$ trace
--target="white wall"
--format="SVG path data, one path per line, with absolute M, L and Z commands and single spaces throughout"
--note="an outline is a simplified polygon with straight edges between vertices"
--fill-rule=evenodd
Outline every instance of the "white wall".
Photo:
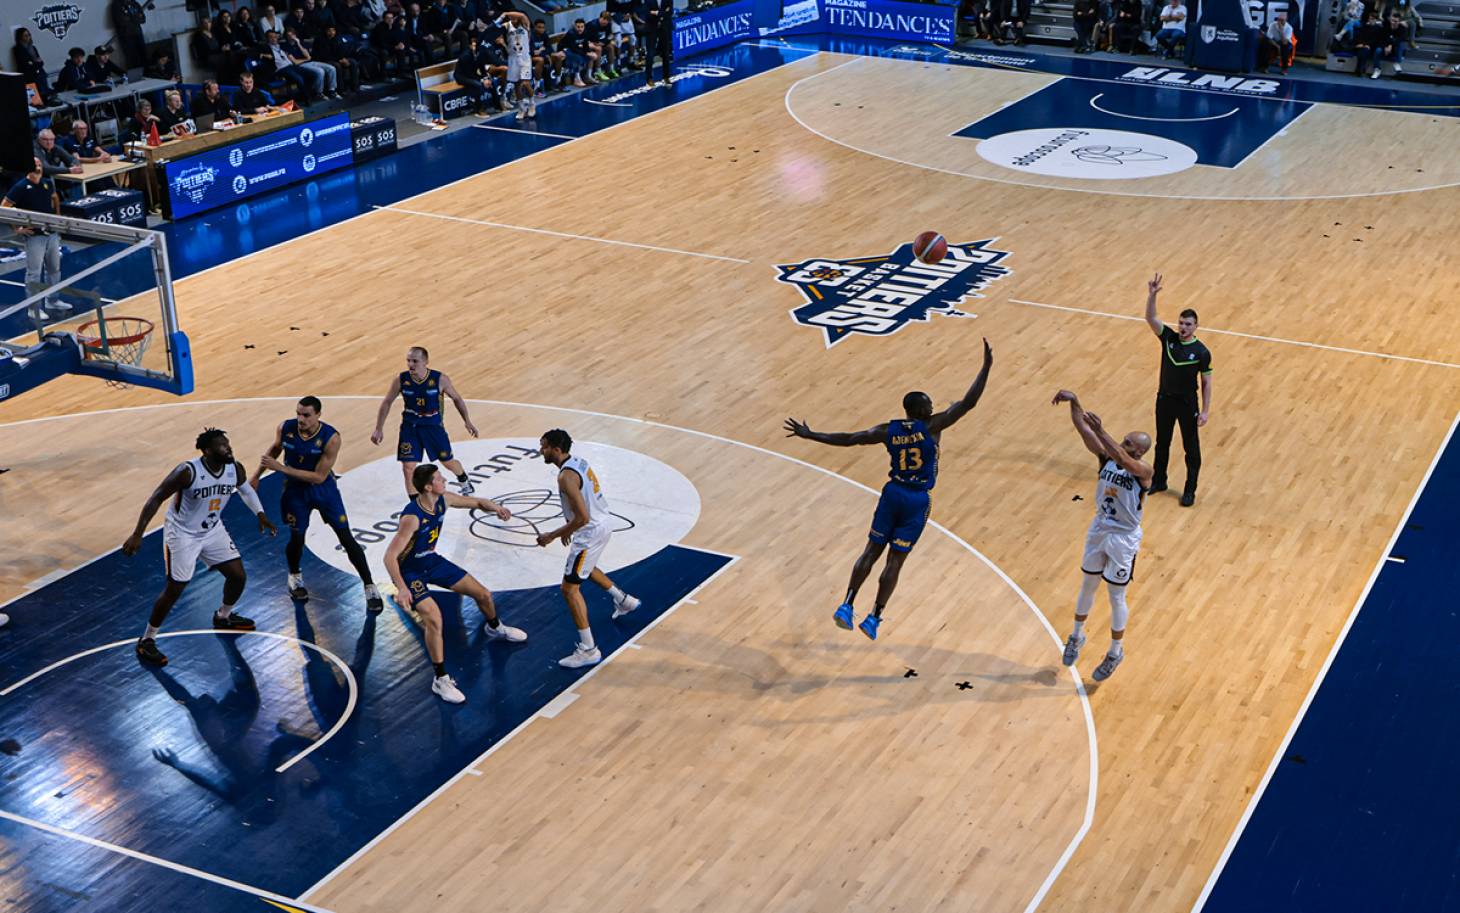
M 13 70 L 15 65 L 12 52 L 15 30 L 21 26 L 29 29 L 53 80 L 66 60 L 66 51 L 73 46 L 82 47 L 89 55 L 95 47 L 112 39 L 114 34 L 110 18 L 110 0 L 0 0 L 0 69 Z M 185 9 L 185 0 L 155 0 L 155 9 L 148 11 L 144 31 L 144 40 L 151 42 L 192 28 L 196 21 L 195 14 Z M 54 20 L 71 22 L 62 38 L 39 27 L 35 19 L 43 11 L 49 12 Z M 129 69 L 142 65 L 141 62 L 123 61 L 119 42 L 113 58 Z

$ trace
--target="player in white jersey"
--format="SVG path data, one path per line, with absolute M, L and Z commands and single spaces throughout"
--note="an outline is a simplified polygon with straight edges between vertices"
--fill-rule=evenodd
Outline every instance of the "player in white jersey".
M 167 657 L 157 648 L 155 638 L 163 621 L 193 576 L 199 559 L 209 568 L 219 570 L 225 580 L 221 607 L 213 615 L 213 627 L 225 630 L 255 630 L 254 622 L 232 611 L 244 589 L 247 578 L 238 552 L 222 522 L 222 513 L 232 495 L 237 493 L 258 518 L 260 530 L 274 536 L 276 529 L 268 519 L 256 492 L 246 482 L 246 471 L 235 459 L 225 432 L 210 427 L 197 436 L 195 445 L 202 455 L 177 465 L 147 499 L 133 532 L 121 547 L 128 557 L 138 552 L 146 528 L 163 502 L 170 502 L 165 517 L 163 538 L 167 583 L 155 602 L 146 629 L 135 647 L 138 658 L 147 663 L 159 666 L 167 665 Z
M 1153 468 L 1140 459 L 1152 444 L 1147 432 L 1130 432 L 1118 443 L 1105 431 L 1099 417 L 1083 410 L 1074 392 L 1060 389 L 1052 403 L 1069 402 L 1072 421 L 1087 449 L 1098 457 L 1100 464 L 1096 492 L 1096 514 L 1088 531 L 1081 566 L 1084 577 L 1077 602 L 1074 630 L 1065 643 L 1062 660 L 1065 666 L 1073 666 L 1086 639 L 1084 629 L 1101 577 L 1106 581 L 1111 607 L 1111 647 L 1091 677 L 1097 682 L 1107 679 L 1123 659 L 1123 637 L 1129 612 L 1126 600 L 1126 587 L 1130 583 L 1142 537 L 1141 520 L 1144 498 L 1153 478 Z
M 495 23 L 506 30 L 506 38 L 508 65 L 507 82 L 516 86 L 517 121 L 536 117 L 536 109 L 532 83 L 533 75 L 530 34 L 531 22 L 522 12 L 510 11 L 503 13 Z
M 541 436 L 539 452 L 547 462 L 559 468 L 558 484 L 565 525 L 537 536 L 537 544 L 542 547 L 559 538 L 569 547 L 561 589 L 578 631 L 579 642 L 573 654 L 560 660 L 560 665 L 573 668 L 595 664 L 603 658 L 593 639 L 581 586 L 587 578 L 608 592 L 614 604 L 613 619 L 638 609 L 641 601 L 619 589 L 597 565 L 611 538 L 609 507 L 598 478 L 584 458 L 571 456 L 572 438 L 564 429 L 553 429 Z

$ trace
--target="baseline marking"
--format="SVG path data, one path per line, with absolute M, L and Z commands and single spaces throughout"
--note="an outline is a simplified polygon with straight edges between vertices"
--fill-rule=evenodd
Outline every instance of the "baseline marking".
M 299 638 L 267 631 L 234 631 L 214 629 L 197 629 L 156 634 L 157 639 L 208 634 L 233 635 L 254 635 L 288 641 L 316 651 L 331 661 L 343 671 L 349 687 L 349 696 L 344 711 L 331 728 L 307 748 L 276 768 L 274 773 L 283 773 L 320 747 L 339 731 L 353 714 L 358 698 L 358 687 L 354 676 L 348 665 L 334 653 L 318 645 Z M 0 697 L 7 696 L 23 686 L 48 673 L 77 660 L 91 655 L 135 643 L 135 637 L 88 649 L 57 661 L 0 690 Z
M 573 240 L 580 240 L 665 253 L 671 253 L 713 260 L 746 264 L 753 262 L 744 259 L 597 237 L 555 231 L 546 229 L 502 223 L 409 209 L 400 208 L 393 206 L 376 206 L 375 209 L 422 217 L 432 218 L 455 222 L 545 235 Z
M 1399 538 L 1441 458 L 1449 445 L 1460 422 L 1460 413 L 1457 414 L 1405 510 L 1338 636 L 1273 758 L 1247 805 L 1241 818 L 1192 909 L 1192 913 L 1198 913 L 1202 910 L 1281 761 L 1286 755 L 1293 738 L 1379 576 L 1387 560 Z
M 1460 368 L 1460 364 L 1328 345 L 1317 343 L 1212 328 L 1202 327 L 1200 332 L 1224 335 L 1308 348 L 1449 368 Z M 1012 298 L 1010 302 L 1028 306 L 1115 319 L 1144 322 L 1144 318 L 1125 314 L 1119 314 Z
M 331 913 L 331 911 L 201 870 L 135 851 L 62 828 L 1 810 L 0 818 L 43 831 L 62 838 L 74 840 L 91 846 L 246 893 L 275 904 L 294 904 L 313 913 Z
M 1093 825 L 1098 789 L 1099 758 L 1097 736 L 1088 694 L 1077 668 L 1070 666 L 1069 671 L 1083 710 L 1089 746 L 1089 788 L 1082 824 L 1026 908 L 1024 913 L 1034 913 Z M 839 480 L 875 496 L 879 493 L 871 487 L 826 468 L 777 451 L 703 431 L 633 417 L 573 408 L 502 401 L 470 399 L 473 404 L 545 410 L 616 420 L 683 433 L 747 449 L 796 464 Z M 0 424 L 1 428 L 39 423 L 79 417 L 153 409 L 279 401 L 292 401 L 292 397 L 248 397 L 192 402 L 175 402 L 114 408 L 62 415 L 53 415 Z M 1024 590 L 1004 571 L 960 536 L 936 521 L 929 521 L 930 526 L 947 536 L 987 566 L 1020 598 L 1046 631 L 1058 649 L 1064 642 L 1048 619 Z M 392 830 L 422 809 L 442 792 L 465 775 L 463 770 L 369 844 L 300 896 L 305 898 L 324 885 Z M 467 768 L 474 768 L 536 717 L 530 717 Z M 680 600 L 690 599 L 738 560 L 734 559 Z M 377 401 L 378 395 L 355 395 L 345 394 L 333 399 Z M 674 611 L 676 605 L 640 632 L 640 637 Z M 77 566 L 75 570 L 99 560 L 106 555 L 100 555 Z M 606 661 L 580 679 L 580 683 L 592 676 Z M 606 659 L 611 659 L 634 642 L 630 641 Z M 0 607 L 21 598 L 16 596 Z
M 1144 121 L 1165 122 L 1197 122 L 1218 120 L 1238 113 L 1239 109 L 1234 108 L 1223 114 L 1210 116 L 1182 118 L 1170 117 L 1151 117 L 1127 114 L 1102 108 L 1096 102 L 1103 96 L 1103 92 L 1091 98 L 1088 104 L 1095 110 L 1113 116 Z

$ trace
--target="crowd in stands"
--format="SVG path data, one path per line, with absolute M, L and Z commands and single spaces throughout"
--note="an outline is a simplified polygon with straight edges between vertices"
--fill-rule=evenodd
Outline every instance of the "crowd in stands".
M 1072 21 L 1076 35 L 1074 49 L 1077 55 L 1107 50 L 1123 54 L 1155 54 L 1166 60 L 1179 55 L 1186 40 L 1188 8 L 1182 0 L 1086 0 L 1073 0 Z M 1395 72 L 1401 72 L 1406 49 L 1411 46 L 1423 21 L 1415 7 L 1415 0 L 1347 0 L 1341 28 L 1335 35 L 1329 52 L 1353 52 L 1359 59 L 1358 75 L 1378 79 L 1383 61 L 1392 62 Z M 998 44 L 1024 45 L 1032 0 L 962 0 L 959 16 L 975 37 Z M 1275 65 L 1284 74 L 1294 64 L 1298 36 L 1284 14 L 1279 12 L 1259 37 L 1258 70 L 1269 73 Z

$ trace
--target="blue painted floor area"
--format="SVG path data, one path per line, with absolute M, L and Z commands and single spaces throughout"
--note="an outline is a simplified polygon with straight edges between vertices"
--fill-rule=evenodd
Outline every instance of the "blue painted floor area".
M 344 728 L 283 775 L 274 768 L 312 744 L 344 715 L 349 696 L 348 677 L 333 661 L 299 643 L 255 634 L 223 635 L 207 629 L 223 588 L 219 575 L 199 572 L 168 619 L 163 633 L 202 629 L 204 633 L 158 639 L 171 664 L 160 671 L 141 666 L 129 643 L 69 662 L 0 699 L 0 762 L 0 810 L 292 898 L 305 890 L 589 672 L 560 668 L 556 659 L 571 653 L 577 636 L 557 586 L 496 594 L 500 617 L 530 634 L 523 645 L 486 641 L 475 605 L 448 593 L 437 596 L 445 617 L 447 667 L 467 696 L 467 704 L 450 707 L 430 693 L 431 671 L 418 631 L 392 604 L 380 617 L 366 616 L 359 581 L 306 554 L 304 570 L 312 598 L 296 606 L 285 591 L 284 538 L 265 538 L 242 504 L 233 504 L 226 518 L 250 577 L 240 608 L 259 628 L 326 648 L 349 667 L 360 688 L 359 702 Z M 6 606 L 15 621 L 0 633 L 0 665 L 5 685 L 90 648 L 138 636 L 162 581 L 161 536 L 153 532 L 135 558 L 114 552 Z M 613 622 L 607 595 L 594 586 L 584 587 L 597 640 L 605 656 L 618 649 L 729 562 L 727 557 L 672 545 L 612 575 L 616 583 L 644 600 L 640 610 Z M 86 894 L 96 910 L 130 909 L 127 898 L 150 898 L 174 876 L 162 868 L 107 862 L 113 869 L 34 862 L 7 872 L 10 909 L 27 912 L 56 909 L 54 897 Z M 257 898 L 225 890 L 209 911 L 258 910 Z M 277 504 L 280 482 L 273 474 L 261 484 L 265 505 Z M 35 838 L 0 850 L 32 859 Z M 476 568 L 482 579 L 490 584 L 491 568 Z
M 1195 151 L 1200 164 L 1233 168 L 1312 106 L 1308 103 L 1270 100 L 1195 91 L 1167 91 L 1156 85 L 1109 84 L 1075 79 L 1062 79 L 1018 100 L 956 132 L 956 136 L 983 139 L 1001 134 L 1044 127 L 1107 129 L 1157 135 L 1184 144 Z
M 1455 544 L 1460 538 L 1460 437 L 1451 439 L 1390 554 L 1405 563 L 1386 561 L 1206 903 L 1204 913 L 1343 913 L 1347 911 L 1460 911 L 1460 790 L 1456 786 L 1455 759 L 1460 756 L 1460 723 L 1453 709 L 1460 700 L 1457 647 L 1460 642 L 1460 567 L 1455 560 Z

